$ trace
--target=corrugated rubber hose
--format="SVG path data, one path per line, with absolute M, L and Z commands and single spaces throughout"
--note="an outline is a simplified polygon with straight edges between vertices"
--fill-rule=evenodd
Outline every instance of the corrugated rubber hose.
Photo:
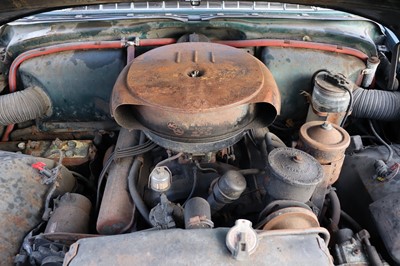
M 50 99 L 47 95 L 41 88 L 37 87 L 29 87 L 23 90 L 0 96 L 0 125 L 7 125 L 19 123 L 39 118 L 47 114 L 48 115 L 51 110 L 51 103 Z
M 354 98 L 352 114 L 353 117 L 362 118 L 366 118 L 376 120 L 393 121 L 400 120 L 400 92 L 398 91 L 369 90 L 361 88 L 356 88 L 353 92 L 353 98 Z

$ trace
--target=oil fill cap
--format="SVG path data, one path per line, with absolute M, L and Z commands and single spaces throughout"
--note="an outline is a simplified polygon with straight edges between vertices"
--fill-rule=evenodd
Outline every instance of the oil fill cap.
M 259 241 L 257 233 L 252 227 L 252 223 L 249 221 L 244 219 L 240 219 L 235 222 L 235 226 L 232 227 L 228 232 L 226 238 L 226 244 L 232 255 L 236 260 L 240 260 L 242 261 L 248 258 L 251 254 L 255 252 L 258 246 Z

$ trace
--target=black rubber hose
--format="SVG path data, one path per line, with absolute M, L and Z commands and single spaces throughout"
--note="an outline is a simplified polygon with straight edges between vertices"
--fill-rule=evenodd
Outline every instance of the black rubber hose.
M 0 125 L 7 125 L 19 123 L 24 122 L 38 118 L 48 114 L 51 107 L 51 102 L 49 98 L 45 92 L 41 88 L 37 87 L 30 87 L 23 90 L 8 94 L 0 96 Z
M 376 120 L 393 121 L 400 120 L 400 92 L 396 91 L 369 90 L 361 88 L 356 88 L 353 92 L 353 97 L 354 101 L 353 105 L 352 116 L 358 118 L 364 118 Z
M 189 194 L 189 195 L 183 204 L 182 207 L 185 207 L 186 204 L 192 197 L 196 188 L 197 182 L 197 167 L 194 167 L 193 170 L 193 183 L 192 188 Z
M 389 151 L 387 159 L 386 158 L 385 163 L 389 163 L 392 160 L 394 152 L 391 146 L 382 139 L 376 131 L 371 120 L 369 120 L 369 125 L 373 134 L 388 150 Z
M 136 187 L 136 181 L 140 172 L 140 169 L 142 165 L 142 161 L 138 158 L 135 158 L 135 159 L 130 170 L 128 177 L 128 185 L 130 194 L 134 203 L 136 207 L 139 212 L 143 217 L 148 224 L 151 225 L 151 223 L 149 217 L 149 211 L 143 200 L 138 192 L 137 188 Z
M 280 147 L 286 147 L 285 143 L 281 140 L 274 134 L 270 132 L 268 132 L 267 134 L 266 132 L 265 139 L 267 147 L 267 151 L 270 152 L 274 149 Z
M 349 103 L 346 110 L 345 115 L 340 125 L 341 127 L 345 127 L 344 126 L 349 115 L 353 105 L 354 97 L 352 92 L 349 88 L 345 87 L 342 87 L 342 89 L 346 91 L 349 95 Z
M 352 228 L 357 233 L 361 231 L 363 229 L 359 223 L 355 220 L 348 214 L 342 210 L 340 214 L 342 219 L 346 221 Z
M 365 249 L 366 249 L 368 256 L 369 261 L 371 266 L 383 266 L 382 260 L 381 259 L 375 247 L 370 245 L 366 245 Z
M 332 211 L 332 215 L 331 220 L 332 218 L 332 224 L 334 224 L 337 229 L 340 221 L 341 211 L 341 207 L 339 199 L 335 191 L 333 190 L 331 190 L 328 195 L 328 198 L 329 196 Z

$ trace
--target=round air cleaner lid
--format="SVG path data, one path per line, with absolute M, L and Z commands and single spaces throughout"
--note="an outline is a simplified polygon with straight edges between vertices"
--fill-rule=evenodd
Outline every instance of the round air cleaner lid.
M 196 43 L 179 43 L 156 48 L 137 57 L 123 70 L 114 87 L 112 96 L 111 109 L 116 122 L 123 127 L 129 129 L 142 129 L 148 137 L 163 147 L 177 151 L 194 152 L 201 152 L 217 150 L 232 144 L 239 140 L 245 130 L 268 126 L 274 120 L 280 109 L 280 94 L 274 79 L 265 65 L 255 57 L 239 49 L 219 44 L 194 42 Z
M 260 65 L 257 59 L 252 56 L 237 49 L 218 44 L 204 43 L 181 43 L 153 49 L 134 60 L 127 74 L 127 85 L 130 91 L 134 93 L 138 100 L 142 100 L 151 106 L 183 112 L 198 112 L 245 103 L 249 99 L 255 97 L 263 88 L 265 81 L 263 72 L 265 67 Z

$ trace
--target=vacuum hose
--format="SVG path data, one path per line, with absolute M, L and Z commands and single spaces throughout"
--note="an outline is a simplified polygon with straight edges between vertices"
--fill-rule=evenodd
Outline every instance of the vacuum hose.
M 47 114 L 51 109 L 51 102 L 49 98 L 45 92 L 41 88 L 37 87 L 29 87 L 23 90 L 0 96 L 0 125 L 7 125 L 19 123 L 24 122 L 38 118 L 43 116 Z
M 393 121 L 400 120 L 400 91 L 393 91 L 371 90 L 356 87 L 353 93 L 354 102 L 353 105 L 352 116 L 358 118 L 364 118 L 376 120 Z

